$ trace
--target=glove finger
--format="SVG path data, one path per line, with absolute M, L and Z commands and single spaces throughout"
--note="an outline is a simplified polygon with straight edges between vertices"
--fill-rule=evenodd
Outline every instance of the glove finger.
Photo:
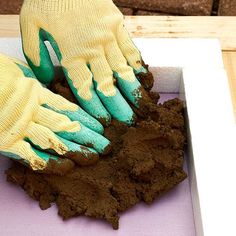
M 80 145 L 76 143 L 70 141 L 61 137 L 57 136 L 69 149 L 69 152 L 65 154 L 65 157 L 73 161 L 77 164 L 79 165 L 86 166 L 95 164 L 99 159 L 99 155 L 94 149 Z
M 99 97 L 111 115 L 116 119 L 120 121 L 128 124 L 132 124 L 134 121 L 134 114 L 128 103 L 126 101 L 115 86 L 114 83 L 113 77 L 113 73 L 105 57 L 106 56 L 101 55 L 98 57 L 94 57 L 90 62 L 90 64 L 91 70 L 94 76 L 95 85 L 97 93 Z
M 46 150 L 54 150 L 57 154 L 62 155 L 63 155 L 70 151 L 69 150 L 67 146 L 57 138 L 55 134 L 49 129 L 41 125 L 37 124 L 31 121 L 27 128 L 27 130 L 25 134 L 26 139 L 28 140 L 41 149 Z
M 48 128 L 54 132 L 59 132 L 63 131 L 72 132 L 76 132 L 80 131 L 81 127 L 79 123 L 80 122 L 72 121 L 66 116 L 62 114 L 57 113 L 49 109 L 40 106 L 38 110 L 38 111 L 33 118 L 35 122 L 43 126 Z
M 85 147 L 73 142 L 71 142 L 58 136 L 50 130 L 47 128 L 32 122 L 31 122 L 27 129 L 27 131 L 25 135 L 27 140 L 35 146 L 40 150 L 45 150 L 48 152 L 52 152 L 52 154 L 56 153 L 57 154 L 67 158 L 70 159 L 76 163 L 80 165 L 89 165 L 93 164 L 97 162 L 99 158 L 99 156 L 96 151 L 90 148 Z
M 45 158 L 43 159 L 48 160 L 46 168 L 41 171 L 41 172 L 49 174 L 63 175 L 67 173 L 73 169 L 75 165 L 74 162 L 66 158 L 61 158 L 45 152 L 43 152 L 32 147 L 33 152 L 34 152 L 41 158 Z
M 106 138 L 99 134 L 93 131 L 81 124 L 75 121 L 70 121 L 69 118 L 61 114 L 59 114 L 46 108 L 42 107 L 40 107 L 38 112 L 35 117 L 35 122 L 44 126 L 57 133 L 59 136 L 71 141 L 73 141 L 79 144 L 82 144 L 86 146 L 89 144 L 97 151 L 101 153 L 107 152 L 108 147 L 110 143 Z
M 16 58 L 10 58 L 10 60 L 14 62 L 21 70 L 23 73 L 25 77 L 32 78 L 36 79 L 36 77 L 30 67 L 24 62 Z
M 57 135 L 67 140 L 75 142 L 86 146 L 91 147 L 101 154 L 107 154 L 110 150 L 110 141 L 101 135 L 93 131 L 82 125 L 80 131 L 74 132 L 70 132 L 66 131 L 62 132 L 57 132 Z
M 21 61 L 14 58 L 11 58 L 5 55 L 1 54 L 0 55 L 0 61 L 1 59 L 0 68 L 1 72 L 0 77 L 0 86 L 2 87 L 3 85 L 11 82 L 11 80 L 7 80 L 6 78 L 13 78 L 15 79 L 26 76 L 26 77 L 35 77 L 33 73 L 28 66 Z M 24 75 L 27 74 L 27 75 L 30 73 L 31 76 L 28 76 Z M 27 72 L 26 70 L 27 68 Z M 12 69 L 9 69 L 10 68 Z
M 108 62 L 112 69 L 114 73 L 114 77 L 116 78 L 119 89 L 130 102 L 137 107 L 139 101 L 142 97 L 142 91 L 140 82 L 136 78 L 132 68 L 127 64 L 127 62 L 122 53 L 116 42 L 113 42 L 113 43 L 107 46 L 105 50 L 106 51 L 106 55 Z
M 45 39 L 43 30 L 41 30 L 37 27 L 35 22 L 31 19 L 29 19 L 28 14 L 21 14 L 20 19 L 21 31 L 23 51 L 27 61 L 29 65 L 38 79 L 39 79 L 39 81 L 45 84 L 49 84 L 54 78 L 54 67 L 52 62 L 47 48 L 44 42 Z
M 71 102 L 59 95 L 53 93 L 47 89 L 43 88 L 41 94 L 40 100 L 40 104 L 45 107 L 61 114 L 65 115 L 70 118 L 71 121 L 78 121 L 80 122 L 89 128 L 101 134 L 104 132 L 103 126 L 94 118 L 84 111 L 77 105 Z
M 102 54 L 98 55 L 100 56 L 96 56 L 92 58 L 89 62 L 90 68 L 92 72 L 94 80 L 96 83 L 96 90 L 103 93 L 105 96 L 110 97 L 111 97 L 116 95 L 116 91 L 114 83 L 113 74 L 113 73 L 104 55 Z
M 143 67 L 142 62 L 142 60 L 140 52 L 135 45 L 132 40 L 129 34 L 123 24 L 121 24 L 118 29 L 117 32 L 117 41 L 120 48 L 124 56 L 128 62 L 130 66 L 134 69 L 136 75 L 137 74 L 143 72 L 143 73 L 147 73 L 147 70 Z
M 67 159 L 62 159 L 56 156 L 38 150 L 32 147 L 31 146 L 28 142 L 22 140 L 17 142 L 12 146 L 1 152 L 4 155 L 21 162 L 30 167 L 34 170 L 42 171 L 46 171 L 55 174 L 64 174 L 71 170 L 74 166 L 73 162 Z
M 63 65 L 66 76 L 71 89 L 76 98 L 83 109 L 91 115 L 97 119 L 103 124 L 105 125 L 109 124 L 111 119 L 110 115 L 103 105 L 101 101 L 94 90 L 94 87 L 92 79 L 92 75 L 86 63 L 78 61 L 76 61 L 72 63 L 65 63 L 65 65 Z

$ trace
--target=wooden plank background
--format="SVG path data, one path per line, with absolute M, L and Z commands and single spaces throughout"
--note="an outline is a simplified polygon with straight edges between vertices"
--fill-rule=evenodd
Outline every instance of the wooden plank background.
M 209 17 L 195 16 L 191 17 L 181 16 L 125 16 L 125 22 L 126 26 L 132 37 L 148 37 L 171 38 L 218 38 L 221 43 L 223 58 L 228 75 L 230 88 L 231 88 L 232 102 L 234 107 L 235 115 L 236 117 L 236 17 Z M 0 37 L 20 37 L 19 20 L 19 15 L 0 15 Z

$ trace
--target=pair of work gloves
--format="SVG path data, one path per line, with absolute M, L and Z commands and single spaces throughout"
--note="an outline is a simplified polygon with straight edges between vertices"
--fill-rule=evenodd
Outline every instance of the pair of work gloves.
M 129 125 L 134 122 L 134 114 L 128 102 L 137 107 L 144 94 L 136 75 L 140 73 L 147 73 L 147 70 L 143 67 L 140 53 L 133 43 L 124 27 L 123 16 L 111 0 L 25 0 L 21 12 L 20 18 L 23 49 L 28 65 L 16 59 L 9 58 L 0 54 L 0 153 L 4 155 L 22 162 L 28 165 L 34 170 L 62 173 L 69 171 L 74 166 L 74 162 L 83 165 L 88 165 L 97 161 L 100 154 L 105 154 L 109 151 L 110 143 L 102 134 L 104 130 L 100 122 L 108 124 L 114 118 Z M 53 93 L 40 84 L 49 85 L 54 78 L 54 67 L 44 41 L 49 41 L 60 62 L 69 85 L 78 102 L 82 108 Z

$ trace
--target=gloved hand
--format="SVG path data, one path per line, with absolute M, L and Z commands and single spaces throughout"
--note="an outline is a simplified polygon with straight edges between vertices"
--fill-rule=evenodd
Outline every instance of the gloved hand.
M 128 124 L 132 124 L 134 114 L 127 102 L 126 99 L 138 108 L 139 101 L 143 96 L 140 84 L 135 75 L 139 73 L 147 73 L 147 71 L 142 65 L 142 61 L 140 53 L 131 40 L 128 33 L 124 27 L 123 15 L 121 13 L 111 0 L 25 0 L 21 12 L 20 19 L 24 53 L 29 64 L 38 79 L 45 84 L 49 84 L 54 77 L 53 66 L 47 49 L 45 45 L 44 41 L 49 41 L 55 52 L 63 68 L 69 84 L 80 105 L 89 113 L 100 120 L 110 121 L 110 114 L 115 118 Z M 119 90 L 115 87 L 114 77 L 117 85 Z
M 74 164 L 69 159 L 82 165 L 91 164 L 98 160 L 98 153 L 103 153 L 107 151 L 109 145 L 109 141 L 99 133 L 103 133 L 103 128 L 101 124 L 76 105 L 57 95 L 45 88 L 34 78 L 34 74 L 27 65 L 20 61 L 12 59 L 0 54 L 0 153 L 4 155 L 23 162 L 28 165 L 34 170 L 47 170 L 56 173 L 65 172 L 72 168 Z M 58 157 L 57 154 L 65 156 L 65 158 Z

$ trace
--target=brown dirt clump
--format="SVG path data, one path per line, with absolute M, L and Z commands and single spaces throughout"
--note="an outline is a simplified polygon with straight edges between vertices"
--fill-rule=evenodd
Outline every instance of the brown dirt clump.
M 104 219 L 112 225 L 114 229 L 118 229 L 119 225 L 119 213 L 125 211 L 141 201 L 150 204 L 157 198 L 171 189 L 186 178 L 186 174 L 183 170 L 183 162 L 185 138 L 184 131 L 183 105 L 181 101 L 177 99 L 171 100 L 161 105 L 156 105 L 159 95 L 148 92 L 150 98 L 136 113 L 138 118 L 137 123 L 134 127 L 129 127 L 117 121 L 113 120 L 111 125 L 105 129 L 105 136 L 112 142 L 112 152 L 100 158 L 98 162 L 91 166 L 77 166 L 70 172 L 63 176 L 44 174 L 34 172 L 22 165 L 15 163 L 10 169 L 6 171 L 7 176 L 7 180 L 16 184 L 23 188 L 29 196 L 38 201 L 41 209 L 46 209 L 50 207 L 51 203 L 56 202 L 59 210 L 59 215 L 64 219 L 82 215 Z M 58 92 L 65 97 L 73 101 L 75 101 L 64 79 L 57 79 L 52 86 L 53 91 Z M 151 84 L 153 79 L 150 75 L 147 85 Z

